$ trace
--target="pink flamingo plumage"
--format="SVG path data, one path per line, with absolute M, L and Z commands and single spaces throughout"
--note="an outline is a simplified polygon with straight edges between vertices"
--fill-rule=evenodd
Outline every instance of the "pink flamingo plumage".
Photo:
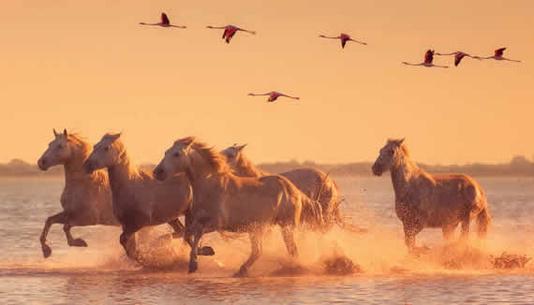
M 449 56 L 454 55 L 455 60 L 454 61 L 454 65 L 457 66 L 458 66 L 464 57 L 468 57 L 478 59 L 482 59 L 478 56 L 474 56 L 464 52 L 460 51 L 454 51 L 456 52 L 444 53 L 437 53 L 436 51 L 435 55 L 442 56 Z
M 448 68 L 448 66 L 438 65 L 433 64 L 433 59 L 435 51 L 430 49 L 425 52 L 425 57 L 423 62 L 418 64 L 416 64 L 405 62 L 401 62 L 406 65 L 417 66 L 431 67 Z
M 161 21 L 157 23 L 149 23 L 141 22 L 138 24 L 149 26 L 172 27 L 175 28 L 187 28 L 186 26 L 176 25 L 171 24 L 169 19 L 166 13 L 162 12 L 161 15 Z
M 488 59 L 501 60 L 515 62 L 521 62 L 520 60 L 516 60 L 507 58 L 504 57 L 504 52 L 506 49 L 505 47 L 501 47 L 503 48 L 496 49 L 493 56 L 485 57 L 479 57 L 479 59 Z
M 367 45 L 367 43 L 362 41 L 360 41 L 353 39 L 350 35 L 343 33 L 342 33 L 338 36 L 333 36 L 319 35 L 320 38 L 331 39 L 339 39 L 341 42 L 341 47 L 344 48 L 345 48 L 346 43 L 349 41 L 355 42 L 363 45 Z
M 285 97 L 296 100 L 300 100 L 300 98 L 299 97 L 291 96 L 278 92 L 274 91 L 270 91 L 272 92 L 269 92 L 261 94 L 250 93 L 247 95 L 252 96 L 269 96 L 267 102 L 274 102 L 280 97 Z
M 257 32 L 248 30 L 232 25 L 227 25 L 225 26 L 207 26 L 207 28 L 212 29 L 221 29 L 225 30 L 223 32 L 222 39 L 224 39 L 226 43 L 230 43 L 231 40 L 238 31 L 246 32 L 254 35 Z

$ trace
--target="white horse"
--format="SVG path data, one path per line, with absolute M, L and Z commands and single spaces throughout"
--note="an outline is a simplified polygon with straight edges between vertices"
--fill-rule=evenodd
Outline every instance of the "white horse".
M 47 218 L 40 239 L 43 254 L 46 259 L 52 252 L 51 248 L 45 243 L 51 225 L 57 223 L 62 224 L 69 246 L 87 247 L 87 243 L 82 238 L 73 238 L 70 229 L 74 226 L 109 225 L 118 226 L 118 222 L 113 215 L 111 194 L 107 174 L 103 171 L 97 171 L 87 174 L 83 169 L 83 164 L 91 150 L 91 146 L 77 135 L 68 133 L 66 129 L 61 133 L 54 131 L 54 139 L 49 144 L 47 149 L 37 162 L 40 169 L 44 171 L 56 165 L 63 165 L 65 176 L 65 186 L 60 199 L 63 211 Z
M 107 168 L 109 177 L 113 201 L 113 210 L 122 227 L 123 231 L 120 237 L 120 242 L 129 257 L 137 258 L 137 251 L 132 252 L 128 243 L 133 234 L 146 226 L 152 226 L 167 223 L 172 226 L 176 233 L 183 235 L 184 227 L 179 220 L 180 216 L 185 215 L 188 223 L 192 199 L 192 190 L 188 179 L 183 175 L 176 175 L 164 182 L 159 182 L 150 174 L 132 166 L 125 147 L 119 138 L 121 134 L 106 134 L 94 147 L 93 151 L 84 164 L 85 170 L 90 173 L 99 169 Z M 209 247 L 204 247 L 199 250 L 200 255 L 214 255 L 213 250 Z

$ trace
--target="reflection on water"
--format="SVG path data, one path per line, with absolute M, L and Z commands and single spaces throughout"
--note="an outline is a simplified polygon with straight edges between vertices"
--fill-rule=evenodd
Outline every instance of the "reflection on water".
M 2 290 L 7 292 L 2 294 L 3 304 L 16 303 L 25 300 L 25 304 L 35 303 L 74 304 L 267 304 L 317 304 L 321 303 L 340 304 L 483 304 L 498 302 L 505 304 L 532 304 L 534 300 L 534 277 L 523 275 L 496 275 L 436 276 L 400 277 L 396 276 L 354 277 L 269 277 L 238 279 L 226 277 L 192 277 L 182 274 L 168 273 L 119 272 L 101 273 L 85 272 L 81 274 L 59 274 L 3 276 Z
M 402 229 L 393 212 L 393 194 L 388 179 L 344 178 L 338 181 L 347 200 L 344 207 L 355 223 L 370 228 L 370 234 L 360 235 L 335 230 L 325 236 L 300 232 L 297 237 L 301 257 L 298 262 L 289 261 L 278 231 L 274 228 L 267 237 L 264 255 L 251 270 L 252 278 L 237 279 L 230 276 L 249 253 L 248 239 L 244 237 L 226 240 L 215 234 L 208 235 L 205 244 L 213 245 L 218 253 L 212 258 L 201 258 L 199 274 L 189 275 L 185 271 L 186 247 L 176 240 L 161 247 L 148 242 L 148 251 L 154 260 L 173 262 L 174 267 L 161 269 L 142 268 L 124 258 L 118 242 L 119 229 L 106 227 L 78 228 L 73 230 L 74 235 L 88 240 L 89 248 L 68 248 L 60 226 L 52 228 L 48 239 L 54 251 L 52 258 L 42 259 L 38 238 L 46 217 L 59 210 L 58 198 L 63 181 L 52 179 L 0 179 L 0 297 L 0 304 L 265 304 L 318 304 L 322 303 L 357 304 L 534 304 L 534 268 L 530 262 L 525 269 L 497 270 L 490 268 L 489 254 L 498 255 L 504 250 L 534 256 L 534 246 L 530 238 L 534 230 L 531 219 L 534 214 L 534 180 L 522 178 L 486 178 L 480 180 L 487 191 L 494 219 L 491 235 L 484 245 L 474 245 L 466 249 L 443 245 L 439 230 L 424 230 L 418 242 L 429 246 L 432 250 L 418 258 L 407 256 L 402 240 Z M 345 256 L 362 268 L 363 272 L 340 276 L 326 275 L 324 260 L 334 253 Z M 159 227 L 146 235 L 157 236 L 169 231 L 164 227 Z

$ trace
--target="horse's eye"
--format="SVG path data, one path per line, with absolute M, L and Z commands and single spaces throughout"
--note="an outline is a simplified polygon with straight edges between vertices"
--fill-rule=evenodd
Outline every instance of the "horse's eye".
M 394 153 L 394 151 L 393 150 L 389 150 L 388 153 L 388 154 L 393 155 Z
M 110 150 L 110 147 L 108 146 L 107 145 L 104 149 L 106 152 Z
M 63 149 L 64 147 L 64 145 L 60 144 L 57 146 L 57 149 Z
M 175 157 L 179 157 L 180 155 L 180 153 L 178 152 L 176 152 L 172 155 Z

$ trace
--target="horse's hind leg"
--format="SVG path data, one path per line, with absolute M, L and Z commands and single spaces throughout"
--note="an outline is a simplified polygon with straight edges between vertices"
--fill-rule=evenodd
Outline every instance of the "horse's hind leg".
M 442 228 L 443 235 L 444 239 L 448 242 L 451 241 L 453 236 L 455 232 L 456 226 L 457 228 L 457 223 L 452 225 L 450 224 L 444 225 Z
M 262 251 L 262 246 L 263 232 L 260 231 L 250 232 L 249 234 L 251 245 L 251 253 L 249 257 L 234 276 L 240 277 L 248 275 L 248 270 L 261 255 Z
M 65 223 L 63 228 L 65 235 L 67 239 L 67 242 L 69 246 L 80 247 L 87 247 L 87 244 L 83 239 L 79 238 L 74 239 L 71 233 L 72 224 L 71 226 L 69 223 Z
M 52 251 L 50 247 L 46 244 L 46 239 L 49 231 L 52 224 L 59 223 L 65 223 L 65 219 L 66 217 L 64 212 L 60 212 L 60 213 L 54 215 L 47 218 L 42 232 L 40 237 L 40 241 L 42 249 L 43 255 L 46 259 L 47 258 L 51 255 Z
M 464 242 L 468 240 L 468 237 L 470 229 L 470 219 L 471 221 L 470 213 L 466 213 L 468 214 L 464 216 L 464 218 L 461 223 L 461 236 L 460 240 Z
M 298 257 L 298 252 L 296 244 L 294 239 L 294 235 L 293 228 L 289 227 L 285 226 L 287 227 L 282 227 L 282 235 L 288 252 L 291 257 L 294 258 Z

